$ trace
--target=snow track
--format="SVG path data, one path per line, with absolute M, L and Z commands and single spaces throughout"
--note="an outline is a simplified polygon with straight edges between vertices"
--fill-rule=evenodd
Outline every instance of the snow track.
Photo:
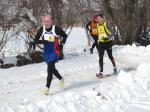
M 21 67 L 15 67 L 8 69 L 0 69 L 0 112 L 63 112 L 133 112 L 134 109 L 137 112 L 150 112 L 150 79 L 150 73 L 149 69 L 150 65 L 146 63 L 150 61 L 147 58 L 150 54 L 145 52 L 146 59 L 143 58 L 139 57 L 139 61 L 145 62 L 145 63 L 138 65 L 140 63 L 136 59 L 134 65 L 132 60 L 128 66 L 128 62 L 123 63 L 125 59 L 129 58 L 135 59 L 130 56 L 130 51 L 126 55 L 120 47 L 115 48 L 114 56 L 117 62 L 118 67 L 121 71 L 120 70 L 119 76 L 113 76 L 107 77 L 103 79 L 96 79 L 95 74 L 99 71 L 98 60 L 98 56 L 96 52 L 92 55 L 87 52 L 76 53 L 66 54 L 65 59 L 57 63 L 56 66 L 60 72 L 60 73 L 65 79 L 65 85 L 64 89 L 60 89 L 58 85 L 59 80 L 54 77 L 51 85 L 50 92 L 48 96 L 41 94 L 41 88 L 45 87 L 47 74 L 46 69 L 47 67 L 45 63 L 36 64 L 28 65 Z M 104 63 L 104 73 L 107 74 L 111 73 L 113 69 L 109 59 L 105 54 Z M 129 48 L 134 55 L 135 48 Z M 101 96 L 97 96 L 98 92 L 100 92 Z M 145 51 L 145 48 L 142 49 Z M 143 51 L 139 51 L 140 53 Z

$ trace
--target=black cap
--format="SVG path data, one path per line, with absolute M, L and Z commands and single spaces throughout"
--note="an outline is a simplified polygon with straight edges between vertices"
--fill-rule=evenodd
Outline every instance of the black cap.
M 103 18 L 103 16 L 104 18 L 103 13 L 99 13 L 94 16 L 99 16 Z

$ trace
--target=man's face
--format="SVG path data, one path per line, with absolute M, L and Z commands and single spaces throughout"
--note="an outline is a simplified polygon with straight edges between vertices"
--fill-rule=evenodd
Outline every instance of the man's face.
M 52 24 L 52 20 L 51 16 L 45 16 L 43 19 L 43 20 L 45 27 L 46 28 L 50 28 Z
M 99 24 L 103 24 L 104 20 L 101 16 L 97 16 L 96 20 Z

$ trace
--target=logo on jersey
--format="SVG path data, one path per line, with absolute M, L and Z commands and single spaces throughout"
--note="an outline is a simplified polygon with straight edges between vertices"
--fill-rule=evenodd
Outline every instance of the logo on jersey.
M 49 42 L 54 42 L 55 40 L 55 36 L 51 33 L 45 33 L 44 36 L 44 40 L 45 40 Z

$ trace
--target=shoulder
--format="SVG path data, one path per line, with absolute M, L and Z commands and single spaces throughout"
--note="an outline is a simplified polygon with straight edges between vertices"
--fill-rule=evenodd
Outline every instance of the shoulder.
M 37 31 L 42 33 L 43 31 L 43 27 L 41 27 L 38 29 L 39 30 Z
M 92 24 L 92 21 L 90 21 L 87 23 L 88 25 Z
M 105 23 L 106 27 L 112 27 L 113 26 L 112 23 L 106 20 Z
M 55 30 L 61 30 L 61 28 L 55 25 L 53 26 L 55 26 Z
M 105 27 L 109 29 L 111 29 L 112 26 L 109 22 L 105 21 L 104 24 Z
M 59 27 L 55 25 L 55 31 L 58 35 L 60 32 L 63 32 L 62 28 Z
M 108 22 L 106 22 L 106 28 L 113 34 L 114 33 L 113 24 Z

